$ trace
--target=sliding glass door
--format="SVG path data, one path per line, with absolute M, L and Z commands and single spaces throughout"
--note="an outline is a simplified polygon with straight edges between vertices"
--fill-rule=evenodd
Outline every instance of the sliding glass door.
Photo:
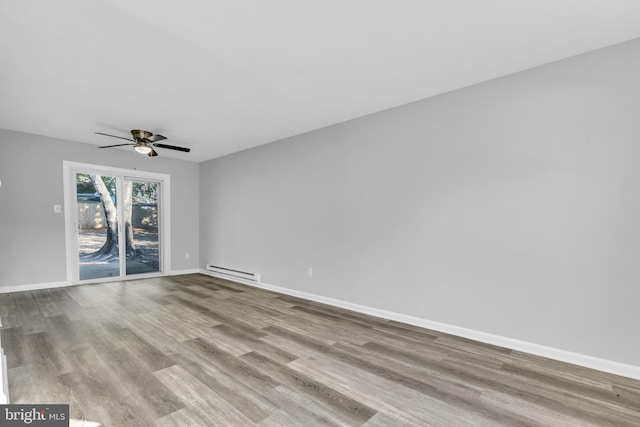
M 75 262 L 74 282 L 79 282 L 115 278 L 122 278 L 137 275 L 162 273 L 162 207 L 163 181 L 134 176 L 113 174 L 98 170 L 84 169 L 70 170 L 73 189 L 73 195 L 71 205 L 73 213 L 73 239 L 74 244 L 71 248 Z

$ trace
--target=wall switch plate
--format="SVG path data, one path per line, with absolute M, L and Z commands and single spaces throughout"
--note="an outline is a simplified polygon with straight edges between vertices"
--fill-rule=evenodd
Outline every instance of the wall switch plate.
M 62 211 L 61 205 L 57 204 L 55 204 L 53 208 L 55 214 L 56 213 L 61 213 Z
M 187 252 L 185 254 L 185 259 L 190 259 L 190 254 L 191 253 Z
M 307 272 L 307 276 L 310 277 L 314 276 L 313 275 L 313 270 L 312 268 L 308 268 Z

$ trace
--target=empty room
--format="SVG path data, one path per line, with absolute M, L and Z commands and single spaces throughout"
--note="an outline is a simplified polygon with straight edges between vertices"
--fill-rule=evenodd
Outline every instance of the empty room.
M 629 0 L 465 1 L 461 0 L 227 1 L 31 0 L 0 3 L 0 425 L 109 427 L 242 426 L 640 426 L 640 2 Z

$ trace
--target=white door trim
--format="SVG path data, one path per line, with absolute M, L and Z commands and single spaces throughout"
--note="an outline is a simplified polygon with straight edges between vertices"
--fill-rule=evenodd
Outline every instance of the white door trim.
M 167 275 L 171 270 L 171 261 L 170 257 L 171 239 L 170 226 L 171 222 L 170 201 L 170 175 L 166 174 L 91 164 L 67 161 L 63 161 L 64 208 L 65 226 L 65 238 L 67 281 L 69 284 L 88 283 L 92 281 L 79 281 L 79 275 L 76 230 L 77 214 L 74 201 L 75 193 L 74 181 L 74 172 L 87 172 L 87 171 L 124 178 L 130 178 L 157 181 L 161 182 L 160 202 L 160 252 L 161 256 L 160 263 L 160 272 L 156 275 Z

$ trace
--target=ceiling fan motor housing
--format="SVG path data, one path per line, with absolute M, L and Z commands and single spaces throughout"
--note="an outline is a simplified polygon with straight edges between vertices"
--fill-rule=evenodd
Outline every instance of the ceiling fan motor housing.
M 131 130 L 132 135 L 135 141 L 138 142 L 147 142 L 149 138 L 153 135 L 151 132 L 143 130 Z

